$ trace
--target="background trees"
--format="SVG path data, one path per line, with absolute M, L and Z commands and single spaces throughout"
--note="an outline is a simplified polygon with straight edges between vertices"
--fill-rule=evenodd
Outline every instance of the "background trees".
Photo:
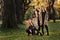
M 0 5 L 3 7 L 2 18 L 2 28 L 18 28 L 17 22 L 18 23 L 23 23 L 24 17 L 24 0 L 1 0 L 3 5 L 4 6 Z
M 3 0 L 4 2 L 3 11 L 2 16 L 2 20 L 3 24 L 2 22 L 2 28 L 6 29 L 4 28 L 8 29 L 7 28 L 9 29 L 10 28 L 17 28 L 18 26 L 17 27 L 17 23 L 16 19 L 17 21 L 16 16 L 16 9 L 15 0 Z
M 38 7 L 41 3 L 42 5 L 42 2 L 39 2 L 42 0 L 2 0 L 3 2 L 4 7 L 3 5 L 3 7 L 2 20 L 3 21 L 2 28 L 10 28 L 8 27 L 13 28 L 17 27 L 17 23 L 21 23 L 22 24 L 23 23 L 26 11 L 31 11 L 33 8 L 29 6 L 31 6 L 37 4 L 39 1 Z M 52 8 L 53 19 L 54 18 L 53 20 L 55 21 L 55 11 L 54 6 L 55 0 L 48 0 L 48 3 L 49 7 L 48 5 L 49 9 L 48 8 L 49 14 Z M 0 4 L 1 4 L 1 3 L 0 2 Z M 44 4 L 45 3 L 43 3 L 43 4 Z M 29 9 L 30 10 L 28 10 L 28 9 Z M 28 12 L 28 13 L 29 13 L 30 12 Z
M 22 24 L 24 20 L 24 14 L 25 16 L 24 9 L 24 0 L 15 0 L 16 8 L 16 10 L 17 22 Z
M 48 10 L 49 16 L 49 20 L 52 19 L 53 19 L 53 22 L 55 22 L 56 16 L 55 18 L 56 14 L 54 6 L 55 0 L 48 0 Z

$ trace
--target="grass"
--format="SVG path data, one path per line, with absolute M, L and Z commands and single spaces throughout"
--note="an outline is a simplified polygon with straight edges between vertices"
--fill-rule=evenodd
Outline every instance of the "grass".
M 27 36 L 27 33 L 25 31 L 25 24 L 19 24 L 20 28 L 19 30 L 5 30 L 7 31 L 3 30 L 5 31 L 0 31 L 0 40 L 60 40 L 60 22 L 52 23 L 54 22 L 49 22 L 48 27 L 49 25 L 49 31 L 50 35 L 48 36 L 46 36 L 46 32 L 44 36 L 39 36 L 41 35 L 36 36 L 35 34 L 35 36 L 29 35 L 31 36 Z

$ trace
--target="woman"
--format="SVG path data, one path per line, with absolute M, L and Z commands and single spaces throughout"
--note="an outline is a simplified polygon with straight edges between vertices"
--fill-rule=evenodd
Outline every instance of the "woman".
M 47 23 L 48 25 L 48 12 L 47 12 L 45 7 L 43 6 L 42 5 L 41 11 L 40 18 L 39 16 L 40 22 L 40 26 L 42 26 L 42 32 L 44 36 L 44 26 L 46 28 L 47 34 L 48 36 L 49 34 L 48 27 Z
M 37 10 L 38 6 L 33 6 L 34 10 L 33 8 L 32 20 L 33 23 L 37 30 L 38 27 L 38 24 L 37 19 L 38 15 L 36 14 L 38 14 Z
M 32 17 L 32 19 L 29 19 L 27 23 L 27 24 L 26 28 L 27 26 L 26 30 L 27 28 L 26 33 L 27 31 L 29 36 L 29 33 L 32 33 L 33 36 L 35 34 L 35 30 L 36 32 L 38 27 L 37 20 L 37 13 L 36 8 L 38 7 L 34 6 L 32 7 L 34 8 L 32 12 L 33 12 Z M 34 28 L 33 29 L 33 27 L 34 27 Z M 31 31 L 31 29 L 32 29 L 32 30 Z
M 36 29 L 34 25 L 35 24 L 33 24 L 31 19 L 29 19 L 27 23 L 26 29 L 26 33 L 27 31 L 29 37 L 30 34 L 35 35 L 35 31 Z
M 42 35 L 40 31 L 40 25 L 39 16 L 38 12 L 39 14 L 39 7 L 37 5 L 32 8 L 34 8 L 32 17 L 32 21 L 37 30 L 37 36 L 40 32 L 41 37 Z

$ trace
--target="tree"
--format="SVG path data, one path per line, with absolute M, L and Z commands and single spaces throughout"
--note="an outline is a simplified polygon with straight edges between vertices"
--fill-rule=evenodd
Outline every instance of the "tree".
M 24 20 L 24 14 L 25 16 L 24 9 L 24 0 L 15 0 L 16 4 L 16 14 L 18 23 L 21 23 L 22 24 Z
M 55 20 L 56 13 L 54 7 L 55 0 L 51 0 L 51 6 L 53 18 L 53 22 L 57 22 Z
M 7 29 L 12 28 L 10 29 L 14 28 L 18 28 L 17 24 L 16 13 L 16 9 L 15 0 L 3 0 L 4 2 L 4 4 L 2 16 L 2 22 L 3 20 L 2 27 L 0 27 L 5 29 L 6 28 Z
M 29 5 L 32 1 L 33 0 L 28 0 L 29 2 L 27 4 L 27 0 L 24 0 L 24 14 L 30 6 Z
M 49 19 L 52 18 L 55 23 L 55 16 L 56 16 L 56 13 L 54 8 L 54 2 L 55 2 L 55 0 L 48 0 L 48 4 L 49 6 L 48 6 L 48 13 L 49 13 L 49 17 L 50 17 Z M 52 12 L 51 11 L 52 11 Z M 52 16 L 52 17 L 51 17 Z M 53 18 L 52 18 L 53 17 Z

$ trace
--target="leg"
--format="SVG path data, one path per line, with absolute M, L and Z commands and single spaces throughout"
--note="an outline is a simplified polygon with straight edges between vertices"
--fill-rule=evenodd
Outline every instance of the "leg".
M 45 13 L 42 13 L 42 32 L 44 36 L 44 23 L 45 17 Z
M 35 30 L 33 28 L 32 33 L 32 35 L 35 35 Z
M 44 36 L 44 25 L 42 23 L 42 32 Z
M 39 34 L 40 28 L 40 20 L 38 18 L 38 24 L 37 35 Z
M 40 24 L 39 27 L 37 31 L 37 36 L 40 32 L 41 37 L 42 35 L 42 33 L 40 31 L 40 26 L 41 28 Z
M 40 25 L 37 31 L 37 34 L 39 34 L 40 29 Z
M 46 24 L 45 26 L 47 33 L 47 35 L 49 35 L 48 26 Z
M 28 28 L 26 31 L 28 34 L 29 37 L 30 33 L 29 29 Z
M 31 33 L 28 33 L 28 37 L 30 34 Z

